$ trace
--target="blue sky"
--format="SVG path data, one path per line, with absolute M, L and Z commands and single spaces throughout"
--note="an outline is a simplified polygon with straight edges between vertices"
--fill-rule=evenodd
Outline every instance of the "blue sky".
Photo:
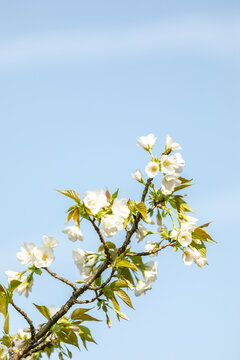
M 120 197 L 139 197 L 141 187 L 131 179 L 130 173 L 138 167 L 144 169 L 149 157 L 135 144 L 138 137 L 153 132 L 158 138 L 157 147 L 160 154 L 167 133 L 182 145 L 185 162 L 184 176 L 194 178 L 196 185 L 189 190 L 189 203 L 202 223 L 213 220 L 210 230 L 218 245 L 208 249 L 209 266 L 203 269 L 183 266 L 180 255 L 167 250 L 159 255 L 159 275 L 152 291 L 134 300 L 135 312 L 124 308 L 130 318 L 129 322 L 114 322 L 110 331 L 103 322 L 90 326 L 98 345 L 89 344 L 89 352 L 83 351 L 81 355 L 87 360 L 111 355 L 115 360 L 152 357 L 173 360 L 225 359 L 238 360 L 240 355 L 239 342 L 239 265 L 237 224 L 239 220 L 239 185 L 240 175 L 238 163 L 239 143 L 239 111 L 240 9 L 236 1 L 124 1 L 118 2 L 93 0 L 87 3 L 80 1 L 43 1 L 35 3 L 23 0 L 0 3 L 0 32 L 1 160 L 2 169 L 1 184 L 2 191 L 0 211 L 2 226 L 1 271 L 0 280 L 6 282 L 4 271 L 8 269 L 22 270 L 14 255 L 23 241 L 34 242 L 40 246 L 42 234 L 53 234 L 60 240 L 52 270 L 76 280 L 79 276 L 71 258 L 72 248 L 79 247 L 89 250 L 96 249 L 96 238 L 87 226 L 83 226 L 85 242 L 77 245 L 69 242 L 61 232 L 65 221 L 65 212 L 70 202 L 53 190 L 72 188 L 78 190 L 81 196 L 86 190 L 107 187 L 112 191 L 120 187 Z M 68 290 L 44 276 L 36 285 L 28 301 L 48 305 L 55 304 L 59 307 L 69 294 Z M 19 303 L 38 321 L 42 320 L 23 298 L 15 296 Z M 11 324 L 14 331 L 26 325 L 13 313 Z M 80 356 L 74 351 L 74 360 Z

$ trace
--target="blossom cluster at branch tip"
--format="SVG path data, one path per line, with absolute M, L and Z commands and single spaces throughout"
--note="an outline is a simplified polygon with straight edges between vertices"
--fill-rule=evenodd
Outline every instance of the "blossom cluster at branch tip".
M 26 243 L 26 242 L 22 244 L 20 250 L 17 254 L 16 256 L 19 261 L 20 261 L 22 265 L 27 266 L 33 265 L 37 267 L 37 268 L 46 267 L 50 266 L 53 261 L 55 258 L 53 252 L 53 247 L 57 246 L 58 245 L 58 241 L 52 236 L 45 236 L 47 235 L 43 236 L 43 247 L 39 247 L 37 246 L 33 243 Z
M 197 249 L 193 248 L 189 248 L 184 250 L 182 255 L 182 259 L 185 265 L 189 266 L 194 262 L 200 267 L 204 267 L 207 263 L 207 259 L 201 255 L 201 254 Z
M 93 215 L 97 214 L 101 208 L 102 208 L 109 205 L 108 201 L 104 191 L 102 189 L 98 189 L 94 191 L 90 191 L 85 192 L 83 199 L 83 202 L 87 209 L 89 209 Z
M 166 141 L 165 150 L 159 159 L 153 157 L 152 153 L 152 149 L 157 139 L 154 134 L 150 134 L 146 136 L 142 136 L 137 140 L 137 144 L 150 153 L 152 157 L 151 161 L 146 165 L 145 170 L 148 177 L 152 179 L 156 177 L 160 171 L 164 174 L 161 187 L 162 194 L 167 196 L 171 194 L 177 186 L 181 185 L 181 180 L 179 180 L 180 174 L 185 163 L 180 153 L 176 153 L 170 156 L 169 155 L 172 151 L 181 150 L 181 146 L 176 142 L 168 135 L 166 137 Z M 138 168 L 132 175 L 133 179 L 144 183 L 141 171 Z

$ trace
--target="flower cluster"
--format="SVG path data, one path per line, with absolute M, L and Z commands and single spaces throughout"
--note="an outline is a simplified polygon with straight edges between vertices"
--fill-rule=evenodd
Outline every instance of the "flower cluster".
M 85 240 L 80 225 L 82 220 L 94 229 L 98 238 L 97 251 L 88 251 L 78 248 L 72 250 L 72 258 L 83 280 L 78 280 L 74 283 L 48 269 L 55 258 L 53 250 L 58 244 L 58 240 L 53 236 L 43 236 L 41 248 L 32 243 L 23 243 L 16 256 L 23 266 L 28 268 L 21 272 L 9 270 L 5 272 L 8 277 L 9 287 L 0 286 L 0 312 L 5 316 L 4 335 L 0 340 L 0 359 L 5 360 L 11 351 L 25 355 L 27 360 L 42 359 L 42 352 L 46 352 L 49 357 L 56 348 L 59 352 L 59 358 L 63 358 L 62 353 L 72 359 L 72 355 L 66 345 L 70 344 L 79 347 L 78 337 L 86 348 L 86 341 L 94 342 L 89 329 L 82 325 L 82 321 L 99 321 L 86 313 L 92 308 L 75 308 L 69 318 L 66 314 L 70 307 L 77 304 L 97 303 L 98 309 L 103 311 L 107 324 L 111 326 L 109 312 L 115 311 L 118 317 L 127 320 L 127 316 L 120 311 L 121 301 L 133 309 L 133 305 L 128 291 L 132 291 L 137 297 L 152 289 L 152 284 L 157 280 L 158 262 L 154 260 L 163 249 L 167 248 L 181 253 L 183 263 L 188 266 L 194 262 L 201 268 L 207 264 L 206 244 L 215 242 L 205 229 L 210 223 L 198 226 L 198 219 L 187 214 L 192 212 L 180 191 L 191 185 L 191 180 L 185 179 L 181 175 L 185 163 L 179 151 L 182 147 L 167 134 L 165 147 L 160 155 L 153 154 L 156 137 L 153 133 L 138 138 L 137 144 L 147 152 L 150 158 L 145 166 L 146 180 L 140 168 L 132 173 L 132 178 L 140 183 L 143 189 L 140 201 L 129 198 L 118 198 L 118 190 L 111 194 L 109 190 L 87 190 L 82 197 L 75 190 L 57 190 L 75 202 L 67 211 L 67 223 L 71 220 L 74 224 L 66 227 L 61 231 L 73 242 Z M 14 293 L 28 297 L 33 286 L 34 276 L 43 274 L 41 269 L 74 290 L 65 305 L 58 308 L 53 305 L 49 307 L 34 304 L 38 311 L 50 322 L 51 332 L 44 332 L 45 326 L 40 325 L 34 330 L 31 319 L 12 302 Z M 19 329 L 15 335 L 8 335 L 8 315 L 7 308 L 10 303 L 28 322 L 30 327 L 26 329 Z M 120 246 L 111 238 L 121 231 L 124 238 Z M 28 341 L 40 330 L 43 337 L 36 342 Z M 147 262 L 142 260 L 149 256 Z M 145 238 L 149 239 L 142 245 Z
M 55 237 L 51 236 L 43 236 L 43 247 L 39 247 L 37 246 L 33 243 L 23 243 L 20 250 L 17 254 L 17 258 L 21 263 L 22 265 L 26 266 L 33 265 L 38 268 L 49 267 L 54 260 L 55 259 L 53 251 L 53 248 L 57 246 L 58 245 L 58 241 Z
M 157 261 L 150 261 L 145 264 L 145 270 L 143 271 L 143 275 L 146 281 L 138 280 L 135 290 L 135 295 L 138 296 L 139 296 L 144 293 L 148 290 L 152 289 L 150 283 L 154 282 L 157 278 Z
M 75 264 L 79 270 L 80 273 L 82 277 L 86 280 L 91 274 L 94 266 L 98 258 L 98 255 L 97 255 L 92 252 L 87 252 L 81 249 L 74 249 L 72 252 L 73 259 Z

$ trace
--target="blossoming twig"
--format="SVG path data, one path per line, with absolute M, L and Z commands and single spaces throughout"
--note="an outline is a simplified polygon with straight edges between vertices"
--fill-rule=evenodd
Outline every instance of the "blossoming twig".
M 77 286 L 73 284 L 73 283 L 66 279 L 58 275 L 47 268 L 41 268 L 43 269 L 49 273 L 50 275 L 64 283 L 70 286 L 75 290 L 77 289 Z
M 123 244 L 118 250 L 118 256 L 122 254 L 125 251 L 131 240 L 131 238 L 135 231 L 137 230 L 139 222 L 140 222 L 141 218 L 141 214 L 139 212 L 136 217 L 133 225 L 126 235 L 126 238 Z M 152 181 L 151 177 L 150 179 L 149 177 L 146 184 L 141 198 L 141 202 L 144 202 L 149 188 Z
M 159 247 L 152 250 L 146 252 L 132 253 L 128 253 L 127 256 L 147 256 L 153 254 L 155 254 L 167 247 L 169 246 L 173 246 L 173 244 L 177 241 L 173 240 L 170 240 L 169 242 Z
M 11 304 L 15 309 L 17 311 L 23 316 L 28 323 L 30 327 L 31 334 L 31 338 L 34 339 L 36 334 L 35 329 L 35 328 L 32 321 L 24 311 L 15 304 L 13 300 L 11 300 Z
M 100 240 L 103 245 L 105 254 L 106 254 L 108 260 L 109 259 L 110 261 L 111 256 L 109 250 L 109 249 L 103 236 L 100 230 L 96 224 L 95 223 L 94 219 L 91 219 L 89 216 L 89 219 L 98 235 Z

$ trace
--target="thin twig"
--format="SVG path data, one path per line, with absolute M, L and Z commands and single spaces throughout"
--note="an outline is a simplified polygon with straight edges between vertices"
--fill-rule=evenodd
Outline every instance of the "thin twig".
M 89 220 L 92 224 L 99 237 L 100 240 L 103 245 L 105 254 L 106 254 L 107 258 L 108 259 L 110 260 L 111 259 L 111 255 L 109 249 L 105 240 L 100 230 L 96 224 L 95 225 L 95 220 L 90 218 L 89 216 Z
M 44 269 L 46 271 L 53 277 L 70 286 L 71 286 L 75 291 L 78 287 L 75 285 L 70 281 L 58 275 L 47 268 L 45 267 L 46 268 L 41 268 Z
M 131 240 L 131 238 L 134 233 L 138 228 L 138 225 L 142 217 L 142 215 L 138 212 L 139 213 L 135 216 L 134 223 L 129 231 L 127 231 L 126 238 L 123 244 L 118 250 L 118 256 L 122 254 L 125 251 Z M 141 198 L 141 202 L 144 202 L 149 188 L 153 179 L 149 178 L 146 184 Z
M 111 280 L 114 275 L 114 274 L 116 270 L 115 270 L 113 267 L 110 275 L 107 279 L 107 280 L 103 282 L 100 286 L 96 287 L 91 287 L 90 290 L 92 290 L 96 291 L 101 289 L 107 285 Z
M 169 241 L 169 242 L 159 247 L 152 250 L 146 252 L 132 253 L 128 253 L 127 256 L 147 256 L 153 254 L 155 254 L 167 247 L 169 246 L 173 246 L 176 241 L 172 240 Z
M 15 304 L 13 300 L 11 300 L 11 304 L 15 309 L 17 311 L 23 316 L 28 323 L 30 327 L 31 334 L 31 338 L 34 339 L 36 334 L 34 326 L 32 321 L 24 311 Z

